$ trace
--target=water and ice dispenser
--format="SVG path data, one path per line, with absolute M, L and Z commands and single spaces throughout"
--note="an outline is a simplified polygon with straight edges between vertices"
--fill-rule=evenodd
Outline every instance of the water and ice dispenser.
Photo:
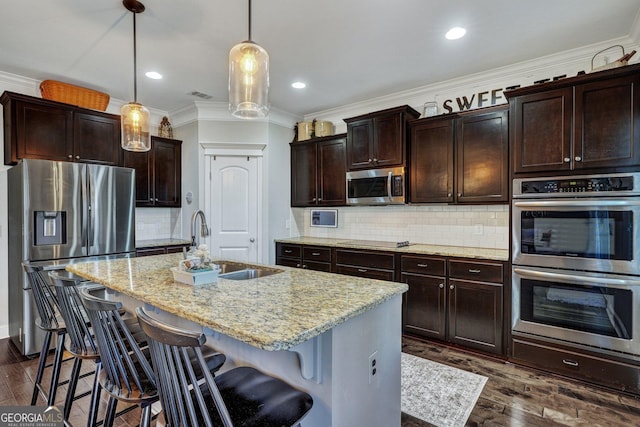
M 66 244 L 67 237 L 66 220 L 66 211 L 34 211 L 34 246 L 45 245 L 55 245 Z

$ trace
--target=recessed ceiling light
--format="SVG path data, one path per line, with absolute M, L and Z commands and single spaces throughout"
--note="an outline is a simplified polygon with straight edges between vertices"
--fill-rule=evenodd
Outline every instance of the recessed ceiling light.
M 303 82 L 298 81 L 291 84 L 292 87 L 298 89 L 302 89 L 306 87 L 306 84 Z
M 461 27 L 452 27 L 445 35 L 445 37 L 450 40 L 455 40 L 463 37 L 466 33 L 466 29 Z
M 148 78 L 155 79 L 162 79 L 163 77 L 160 73 L 153 71 L 148 71 L 150 72 L 146 72 L 145 74 Z

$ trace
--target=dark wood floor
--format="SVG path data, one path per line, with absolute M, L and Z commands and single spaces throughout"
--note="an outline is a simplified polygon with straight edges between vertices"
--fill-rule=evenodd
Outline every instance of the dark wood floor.
M 640 425 L 640 398 L 610 391 L 554 376 L 549 375 L 501 361 L 459 351 L 433 343 L 426 343 L 407 338 L 403 339 L 403 351 L 418 356 L 483 375 L 489 378 L 466 426 L 591 426 L 624 427 Z M 37 359 L 29 359 L 22 357 L 8 339 L 1 339 L 0 344 L 0 406 L 29 404 L 33 388 L 33 380 L 37 367 Z M 70 420 L 73 426 L 86 426 L 86 414 L 89 403 L 89 396 L 75 402 Z M 120 427 L 134 426 L 138 422 L 139 412 L 135 410 L 119 418 L 114 425 Z M 401 427 L 424 427 L 429 425 L 403 414 Z M 90 377 L 81 381 L 79 389 L 90 390 Z M 62 388 L 58 395 L 58 403 L 62 403 L 66 389 Z M 92 363 L 87 362 L 87 371 Z M 70 371 L 70 364 L 65 368 Z

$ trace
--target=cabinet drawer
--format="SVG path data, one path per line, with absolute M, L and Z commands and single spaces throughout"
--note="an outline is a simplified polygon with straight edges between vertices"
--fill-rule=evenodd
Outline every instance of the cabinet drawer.
M 150 256 L 157 255 L 166 254 L 166 249 L 163 247 L 160 247 L 156 248 L 149 248 L 137 249 L 136 252 L 136 257 Z
M 429 275 L 444 276 L 446 268 L 444 259 L 436 258 L 403 255 L 401 259 L 401 265 L 402 273 L 408 273 Z
M 387 253 L 372 252 L 338 249 L 336 251 L 336 264 L 347 265 L 380 269 L 394 270 L 394 255 Z
M 189 248 L 190 247 L 185 245 L 183 246 L 169 246 L 166 248 L 166 252 L 169 253 L 180 253 L 184 252 L 185 248 L 187 251 Z
M 287 258 L 285 257 L 278 257 L 276 260 L 276 264 L 279 265 L 297 268 L 301 267 L 301 264 L 299 260 Z
M 324 262 L 331 262 L 331 249 L 324 247 L 316 247 L 310 246 L 312 247 L 305 246 L 303 249 L 303 258 L 305 262 L 309 261 Z
M 449 277 L 454 278 L 479 281 L 499 283 L 503 283 L 503 265 L 499 263 L 473 262 L 465 261 L 449 261 Z
M 294 244 L 278 244 L 277 249 L 277 257 L 301 258 L 302 250 L 302 246 Z
M 540 344 L 522 341 L 514 337 L 513 344 L 513 358 L 527 365 L 550 371 L 559 374 L 627 391 L 638 393 L 640 381 L 640 367 L 625 363 L 560 349 Z
M 360 277 L 367 278 L 390 281 L 393 281 L 394 275 L 393 271 L 384 270 L 369 268 L 364 268 L 347 266 L 337 265 L 336 268 L 336 273 L 341 274 Z
M 316 271 L 329 272 L 331 272 L 331 264 L 329 263 L 309 261 L 305 261 L 303 265 L 303 268 Z

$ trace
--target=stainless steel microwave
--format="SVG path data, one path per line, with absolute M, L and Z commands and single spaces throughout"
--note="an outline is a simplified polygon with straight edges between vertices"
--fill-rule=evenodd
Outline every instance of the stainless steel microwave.
M 397 167 L 395 168 L 389 168 L 371 169 L 347 172 L 346 176 L 347 205 L 377 205 L 402 204 L 406 203 L 405 167 Z

